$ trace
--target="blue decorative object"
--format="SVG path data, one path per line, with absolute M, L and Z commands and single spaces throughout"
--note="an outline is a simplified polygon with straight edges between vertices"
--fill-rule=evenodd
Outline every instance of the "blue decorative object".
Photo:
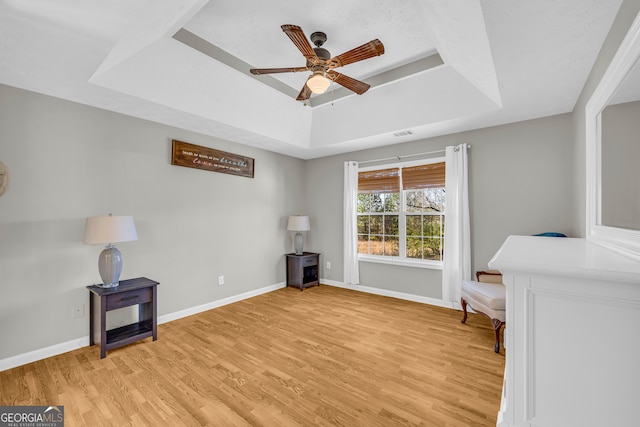
M 565 234 L 556 232 L 545 232 L 543 233 L 536 234 L 533 236 L 555 237 L 567 237 Z

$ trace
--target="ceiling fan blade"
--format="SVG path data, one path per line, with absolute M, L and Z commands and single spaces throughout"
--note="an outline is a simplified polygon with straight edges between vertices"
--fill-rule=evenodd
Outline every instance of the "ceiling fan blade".
M 305 83 L 296 100 L 301 101 L 303 101 L 309 99 L 312 93 L 311 89 L 310 89 L 306 83 L 312 76 L 309 76 L 309 77 Z
M 253 69 L 249 69 L 250 73 L 255 75 L 272 74 L 279 73 L 298 72 L 307 71 L 307 67 L 290 67 L 288 68 L 273 68 Z
M 329 68 L 336 68 L 376 56 L 384 55 L 384 45 L 377 38 L 371 41 L 333 58 L 329 62 Z
M 305 57 L 315 65 L 319 60 L 314 51 L 310 43 L 305 35 L 303 31 L 299 26 L 293 25 L 282 25 L 281 27 L 282 29 Z
M 326 77 L 348 89 L 360 95 L 366 92 L 370 87 L 370 85 L 358 80 L 352 78 L 345 75 L 331 70 L 326 73 Z

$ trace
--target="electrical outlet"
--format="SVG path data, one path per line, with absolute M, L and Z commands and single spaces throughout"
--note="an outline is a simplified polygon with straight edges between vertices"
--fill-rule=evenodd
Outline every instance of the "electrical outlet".
M 84 317 L 84 304 L 78 304 L 73 306 L 72 317 L 73 318 L 79 318 Z
M 327 270 L 331 269 L 331 263 L 332 262 L 328 261 L 326 263 L 326 269 L 329 269 Z
M 220 275 L 219 277 L 218 275 L 218 285 L 224 285 L 224 275 Z

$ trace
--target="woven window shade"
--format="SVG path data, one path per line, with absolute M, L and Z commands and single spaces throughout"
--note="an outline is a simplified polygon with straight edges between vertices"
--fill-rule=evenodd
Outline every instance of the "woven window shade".
M 437 188 L 445 186 L 445 163 L 443 162 L 403 168 L 402 172 L 403 190 L 413 190 L 429 188 Z
M 358 172 L 358 192 L 361 193 L 387 193 L 385 192 L 395 193 L 400 191 L 400 187 L 399 168 L 393 168 L 389 169 L 377 170 L 362 172 Z

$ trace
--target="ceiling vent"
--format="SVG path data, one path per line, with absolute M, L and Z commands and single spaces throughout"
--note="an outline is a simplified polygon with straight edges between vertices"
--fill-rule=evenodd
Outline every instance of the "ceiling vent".
M 415 134 L 415 132 L 411 130 L 402 130 L 404 131 L 399 131 L 393 134 L 394 137 L 400 137 L 407 136 Z

